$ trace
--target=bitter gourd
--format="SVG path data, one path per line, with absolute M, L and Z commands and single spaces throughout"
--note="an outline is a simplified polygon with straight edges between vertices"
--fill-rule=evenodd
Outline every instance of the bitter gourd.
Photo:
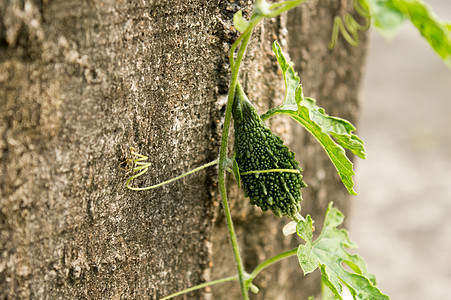
M 294 158 L 295 154 L 286 147 L 281 138 L 274 134 L 264 123 L 253 106 L 249 101 L 238 83 L 232 108 L 232 113 L 234 121 L 235 139 L 235 159 L 238 165 L 245 196 L 250 198 L 250 203 L 259 207 L 264 211 L 271 210 L 277 217 L 286 216 L 293 218 L 300 210 L 301 188 L 306 186 L 300 173 L 299 163 Z M 298 170 L 293 173 L 277 171 L 281 169 Z M 274 170 L 269 172 L 252 172 L 252 171 Z

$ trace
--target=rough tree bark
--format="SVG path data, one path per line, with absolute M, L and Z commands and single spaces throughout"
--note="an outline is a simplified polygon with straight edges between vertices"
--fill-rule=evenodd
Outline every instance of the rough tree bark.
M 0 298 L 20 299 L 61 298 L 144 298 L 157 299 L 172 292 L 224 275 L 233 275 L 234 267 L 216 187 L 214 167 L 153 191 L 133 192 L 123 188 L 127 176 L 118 167 L 132 146 L 148 156 L 152 166 L 140 184 L 149 185 L 172 177 L 216 158 L 229 76 L 227 53 L 237 35 L 231 24 L 233 13 L 240 9 L 250 13 L 251 1 L 176 0 L 166 2 L 156 1 L 8 0 L 0 3 L 0 193 Z M 334 16 L 351 10 L 350 1 L 310 0 L 286 16 L 266 21 L 257 29 L 247 56 L 241 78 L 250 98 L 262 110 L 281 102 L 283 82 L 270 48 L 272 40 L 277 37 L 296 65 L 307 95 L 314 97 L 329 113 L 355 121 L 357 114 L 357 92 L 366 44 L 353 48 L 340 40 L 334 50 L 327 50 Z M 289 120 L 277 118 L 269 123 L 297 153 L 309 188 L 304 190 L 303 213 L 311 213 L 320 227 L 326 203 L 333 199 L 341 209 L 347 210 L 346 192 L 322 149 Z M 245 263 L 249 270 L 260 261 L 294 246 L 293 237 L 285 238 L 279 231 L 287 221 L 250 207 L 230 179 L 230 198 Z M 306 281 L 293 259 L 274 266 L 263 273 L 256 282 L 260 289 L 259 299 L 301 299 L 319 292 L 317 275 Z M 185 298 L 239 299 L 239 290 L 236 282 L 190 295 Z

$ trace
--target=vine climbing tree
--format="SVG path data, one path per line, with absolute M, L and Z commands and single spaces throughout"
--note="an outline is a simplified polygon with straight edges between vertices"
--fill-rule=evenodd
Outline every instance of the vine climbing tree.
M 264 1 L 174 1 L 170 3 L 98 1 L 41 1 L 25 0 L 0 3 L 0 91 L 1 229 L 0 294 L 2 298 L 145 298 L 158 299 L 191 286 L 195 288 L 187 297 L 197 298 L 211 294 L 214 299 L 248 299 L 249 290 L 268 300 L 282 295 L 290 299 L 320 294 L 319 273 L 305 276 L 319 267 L 325 284 L 338 298 L 345 293 L 344 285 L 353 296 L 388 298 L 377 289 L 362 260 L 339 249 L 355 246 L 344 231 L 336 228 L 342 221 L 349 208 L 348 194 L 354 194 L 352 164 L 342 147 L 349 150 L 348 156 L 364 157 L 363 143 L 353 132 L 357 114 L 357 96 L 365 50 L 365 32 L 372 20 L 383 30 L 392 30 L 405 19 L 410 19 L 438 54 L 449 64 L 449 24 L 439 21 L 420 0 L 386 1 L 360 0 L 349 1 L 293 0 L 270 4 Z M 235 121 L 235 148 L 228 137 L 232 114 Z M 335 249 L 335 255 L 323 255 L 323 248 Z M 198 284 L 216 279 L 225 285 Z M 261 162 L 266 153 L 275 165 Z M 239 136 L 248 130 L 259 136 Z M 284 226 L 291 218 L 295 225 Z M 241 184 L 249 200 L 241 194 Z M 346 272 L 343 262 L 352 270 Z

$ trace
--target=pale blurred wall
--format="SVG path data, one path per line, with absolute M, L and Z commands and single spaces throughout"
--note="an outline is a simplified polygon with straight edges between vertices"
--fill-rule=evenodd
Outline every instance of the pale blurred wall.
M 376 32 L 371 33 L 366 74 L 361 96 L 362 102 L 361 108 L 362 112 L 358 133 L 366 143 L 368 157 L 366 161 L 358 160 L 356 181 L 359 196 L 353 197 L 353 211 L 351 219 L 351 238 L 360 245 L 359 253 L 368 261 L 369 271 L 376 275 L 380 288 L 394 299 L 421 299 L 436 300 L 451 299 L 451 86 L 451 72 L 435 54 L 411 24 L 405 24 L 392 41 L 387 41 Z M 430 0 L 430 4 L 441 18 L 451 20 L 451 0 Z

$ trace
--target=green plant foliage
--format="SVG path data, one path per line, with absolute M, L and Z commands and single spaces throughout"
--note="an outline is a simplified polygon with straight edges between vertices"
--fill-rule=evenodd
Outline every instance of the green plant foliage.
M 341 295 L 345 285 L 355 299 L 389 299 L 389 297 L 383 294 L 375 285 L 375 277 L 368 273 L 365 262 L 357 255 L 352 255 L 347 252 L 345 248 L 355 248 L 358 246 L 348 238 L 347 230 L 335 228 L 343 222 L 344 218 L 343 214 L 333 207 L 331 202 L 327 208 L 323 229 L 319 237 L 313 243 L 312 238 L 312 218 L 308 215 L 305 220 L 298 221 L 297 228 L 297 234 L 305 241 L 305 245 L 299 245 L 297 254 L 299 262 L 305 275 L 312 272 L 319 267 L 322 274 L 322 281 L 334 294 L 339 299 L 343 299 Z
M 420 0 L 368 0 L 371 14 L 374 19 L 375 26 L 384 32 L 390 34 L 399 27 L 404 20 L 409 19 L 434 50 L 445 62 L 449 66 L 451 66 L 451 40 L 450 36 L 451 32 L 450 23 L 443 21 L 433 13 L 430 7 L 424 2 Z
M 350 293 L 354 299 L 390 299 L 375 286 L 375 278 L 367 271 L 365 262 L 359 256 L 348 253 L 346 248 L 356 248 L 345 230 L 336 228 L 343 222 L 343 215 L 329 203 L 320 237 L 313 241 L 312 219 L 309 214 L 305 219 L 300 215 L 301 188 L 305 186 L 299 164 L 280 138 L 272 133 L 263 121 L 277 114 L 287 115 L 299 123 L 318 140 L 330 158 L 349 193 L 354 195 L 353 165 L 346 155 L 346 149 L 361 158 L 365 158 L 364 143 L 354 132 L 355 128 L 351 123 L 343 119 L 327 115 L 322 107 L 316 106 L 316 100 L 304 96 L 300 80 L 291 63 L 284 56 L 278 43 L 274 42 L 273 49 L 283 73 L 285 86 L 285 96 L 281 106 L 271 109 L 260 117 L 247 98 L 238 82 L 240 67 L 253 31 L 261 20 L 279 15 L 307 0 L 269 1 L 255 0 L 253 12 L 248 20 L 244 20 L 242 10 L 236 13 L 233 20 L 235 28 L 242 33 L 231 46 L 229 55 L 231 74 L 219 159 L 212 161 L 176 177 L 148 187 L 132 187 L 130 182 L 146 173 L 151 165 L 147 157 L 130 148 L 130 156 L 122 165 L 134 174 L 126 181 L 127 188 L 137 191 L 157 188 L 214 165 L 218 164 L 218 184 L 238 275 L 222 278 L 179 291 L 164 298 L 168 299 L 213 285 L 231 281 L 239 281 L 242 299 L 249 300 L 248 290 L 257 293 L 258 289 L 252 282 L 260 272 L 273 264 L 291 256 L 297 255 L 302 271 L 307 274 L 319 268 L 322 274 L 323 299 L 342 299 Z M 306 243 L 261 262 L 250 274 L 246 272 L 242 261 L 227 197 L 225 171 L 233 172 L 239 186 L 243 186 L 245 196 L 249 196 L 251 204 L 259 206 L 264 212 L 269 209 L 277 216 L 286 216 L 296 221 L 296 232 Z M 393 32 L 404 20 L 409 19 L 446 63 L 451 64 L 451 43 L 450 39 L 451 25 L 437 18 L 425 3 L 419 0 L 353 0 L 353 7 L 365 23 L 359 24 L 350 13 L 335 17 L 331 45 L 333 47 L 339 33 L 352 45 L 358 45 L 358 31 L 367 29 L 373 18 L 375 26 L 385 32 Z M 234 119 L 235 135 L 235 152 L 232 158 L 227 158 L 230 126 L 232 115 Z
M 375 26 L 384 34 L 389 36 L 393 34 L 396 29 L 406 20 L 406 16 L 400 11 L 394 8 L 391 4 L 391 0 L 367 0 L 369 5 L 370 13 L 373 20 Z
M 296 219 L 295 215 L 300 211 L 301 188 L 307 186 L 302 180 L 301 170 L 298 163 L 294 158 L 294 154 L 284 145 L 282 140 L 276 135 L 263 123 L 256 110 L 248 100 L 240 85 L 238 84 L 232 109 L 232 114 L 234 119 L 235 137 L 235 158 L 238 165 L 245 196 L 250 198 L 250 203 L 259 207 L 264 211 L 271 210 L 277 217 L 286 216 Z
M 317 106 L 314 99 L 303 96 L 300 80 L 290 63 L 285 58 L 278 43 L 274 41 L 273 49 L 283 73 L 286 87 L 284 101 L 282 105 L 272 109 L 262 115 L 262 119 L 265 120 L 272 116 L 279 114 L 284 114 L 290 116 L 299 123 L 317 139 L 325 150 L 335 167 L 343 183 L 350 194 L 356 194 L 352 177 L 355 173 L 353 169 L 353 164 L 346 155 L 344 148 L 348 149 L 361 158 L 365 158 L 365 151 L 363 141 L 358 136 L 352 133 L 356 129 L 351 123 L 343 119 L 327 115 L 323 109 Z

